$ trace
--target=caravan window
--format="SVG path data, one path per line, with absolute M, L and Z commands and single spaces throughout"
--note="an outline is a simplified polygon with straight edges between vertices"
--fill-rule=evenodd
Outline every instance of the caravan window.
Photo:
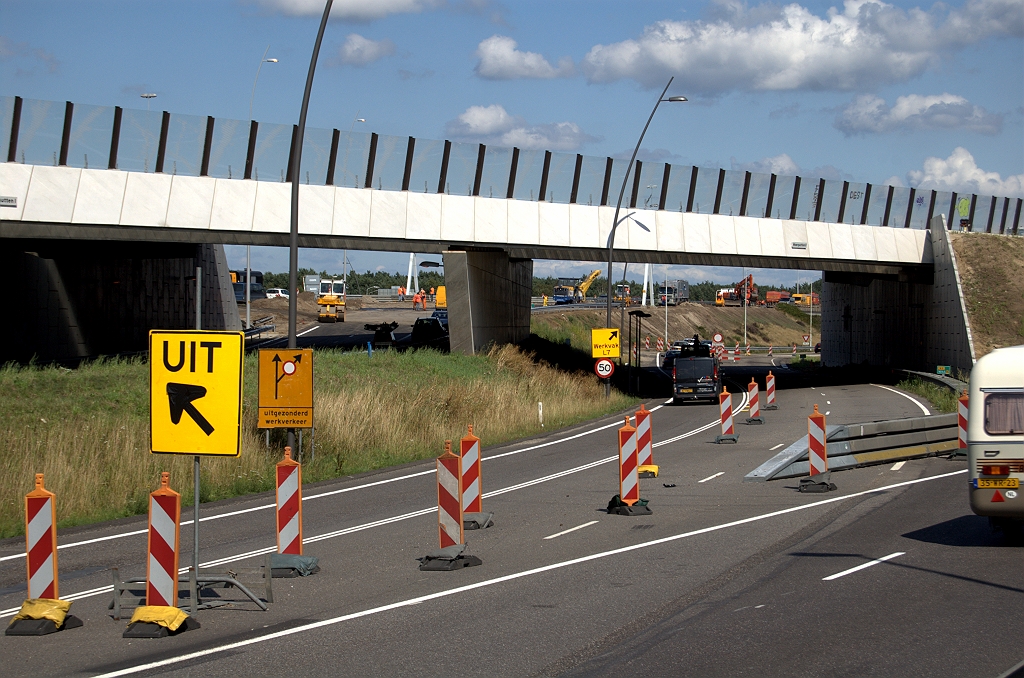
M 985 396 L 984 417 L 984 428 L 986 433 L 990 435 L 1024 435 L 1024 392 L 1019 393 L 990 393 Z

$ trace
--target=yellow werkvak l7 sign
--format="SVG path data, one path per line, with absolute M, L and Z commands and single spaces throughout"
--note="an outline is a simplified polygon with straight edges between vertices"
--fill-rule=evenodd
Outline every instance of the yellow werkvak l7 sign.
M 152 330 L 149 335 L 150 345 L 150 409 L 151 453 L 224 456 L 238 456 L 241 451 L 241 427 L 244 336 L 242 332 L 218 331 L 174 331 Z

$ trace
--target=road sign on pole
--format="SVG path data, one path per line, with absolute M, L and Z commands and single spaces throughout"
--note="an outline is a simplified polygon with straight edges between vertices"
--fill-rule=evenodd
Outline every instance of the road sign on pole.
M 313 349 L 270 350 L 261 349 L 259 353 L 258 428 L 310 428 L 313 424 Z
M 620 330 L 617 328 L 595 328 L 591 330 L 592 334 L 592 358 L 616 358 L 620 356 Z
M 605 379 L 610 378 L 614 372 L 615 366 L 613 362 L 606 358 L 600 358 L 595 363 L 594 371 L 600 378 Z
M 241 451 L 241 430 L 243 359 L 244 334 L 240 332 L 220 331 L 175 331 L 153 330 L 149 333 L 150 347 L 150 391 L 151 453 L 223 456 L 238 456 Z

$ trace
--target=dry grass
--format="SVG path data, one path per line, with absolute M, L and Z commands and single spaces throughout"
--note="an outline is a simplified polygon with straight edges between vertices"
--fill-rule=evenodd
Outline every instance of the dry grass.
M 951 233 L 977 357 L 981 357 L 996 348 L 1024 344 L 1024 278 L 1020 273 L 1024 266 L 1024 238 L 975 233 Z
M 632 401 L 615 391 L 608 402 L 595 378 L 564 373 L 534 361 L 514 347 L 501 347 L 484 356 L 445 356 L 429 351 L 402 353 L 378 351 L 371 358 L 360 352 L 317 351 L 315 361 L 316 455 L 304 468 L 304 480 L 310 482 L 437 456 L 446 439 L 457 440 L 471 423 L 486 447 L 540 432 L 536 402 L 543 402 L 546 429 L 561 427 L 624 408 Z M 157 486 L 160 471 L 171 471 L 172 487 L 182 493 L 185 504 L 191 503 L 191 457 L 148 454 L 148 366 L 140 361 L 112 361 L 84 365 L 77 370 L 10 366 L 0 369 L 0 390 L 22 396 L 0 401 L 0 431 L 10 443 L 0 455 L 0 538 L 23 532 L 23 498 L 38 471 L 45 474 L 47 488 L 57 493 L 58 523 L 74 525 L 146 512 L 146 495 Z M 205 458 L 202 465 L 202 501 L 209 501 L 273 488 L 273 465 L 280 459 L 284 431 L 276 431 L 268 451 L 263 433 L 255 428 L 255 355 L 246 358 L 243 452 L 239 458 Z M 304 440 L 308 459 L 309 437 Z

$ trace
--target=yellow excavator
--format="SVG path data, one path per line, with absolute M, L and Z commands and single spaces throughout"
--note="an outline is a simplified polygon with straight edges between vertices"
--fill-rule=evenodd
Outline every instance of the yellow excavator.
M 321 280 L 317 301 L 319 307 L 318 322 L 344 322 L 346 301 L 345 284 L 343 280 Z

